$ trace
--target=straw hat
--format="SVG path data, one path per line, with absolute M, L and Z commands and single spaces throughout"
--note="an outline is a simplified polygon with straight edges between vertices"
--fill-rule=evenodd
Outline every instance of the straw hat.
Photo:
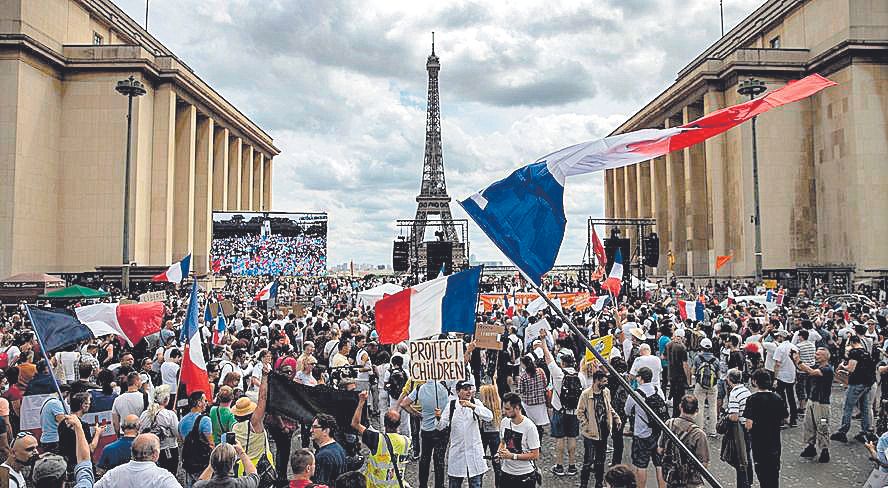
M 632 328 L 630 331 L 631 335 L 635 337 L 637 339 L 641 341 L 645 341 L 645 335 L 644 331 L 640 328 Z
M 235 405 L 231 409 L 232 414 L 236 417 L 246 416 L 252 414 L 255 410 L 257 405 L 253 401 L 246 397 L 241 397 L 236 401 Z

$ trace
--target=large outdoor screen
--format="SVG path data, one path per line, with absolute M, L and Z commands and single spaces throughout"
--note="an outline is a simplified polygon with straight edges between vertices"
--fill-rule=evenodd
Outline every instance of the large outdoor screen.
M 327 213 L 218 212 L 213 212 L 213 236 L 211 250 L 211 262 L 215 273 L 239 276 L 315 276 L 326 274 L 327 244 Z

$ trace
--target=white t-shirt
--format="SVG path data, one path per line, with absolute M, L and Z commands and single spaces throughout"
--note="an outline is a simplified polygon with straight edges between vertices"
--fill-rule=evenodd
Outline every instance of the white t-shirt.
M 171 392 L 176 392 L 178 388 L 178 373 L 180 368 L 179 365 L 171 361 L 165 361 L 161 366 L 161 376 L 162 384 L 171 386 Z
M 252 368 L 250 374 L 250 378 L 255 378 L 261 382 L 262 376 L 263 367 L 263 363 L 259 360 Z M 254 385 L 251 380 L 248 385 L 248 391 L 258 391 L 259 387 L 258 385 Z
M 8 364 L 11 365 L 15 364 L 21 353 L 19 348 L 13 345 L 6 349 L 8 360 Z
M 780 362 L 779 366 L 775 372 L 776 379 L 785 383 L 795 383 L 796 375 L 796 367 L 790 356 L 790 352 L 794 350 L 798 351 L 797 347 L 787 340 L 778 345 L 775 351 L 774 356 L 775 363 Z
M 132 414 L 133 415 L 140 416 L 145 409 L 145 398 L 141 391 L 135 392 L 127 392 L 115 398 L 112 407 L 112 413 L 116 413 L 121 421 L 128 415 Z
M 653 375 L 650 383 L 658 387 L 661 387 L 661 380 L 662 366 L 660 358 L 657 357 L 651 354 L 652 355 L 639 356 L 634 360 L 630 370 L 630 374 L 636 377 L 640 368 L 647 367 L 652 371 Z
M 520 424 L 515 424 L 508 418 L 502 418 L 500 426 L 500 433 L 502 441 L 509 452 L 517 454 L 526 453 L 534 449 L 540 449 L 540 440 L 536 425 L 526 415 Z M 521 460 L 513 460 L 509 458 L 502 459 L 502 471 L 511 475 L 518 476 L 530 473 L 534 470 L 533 461 Z
M 775 365 L 775 360 L 774 356 L 777 348 L 777 343 L 765 341 L 766 342 L 761 342 L 765 352 L 765 356 L 764 369 L 773 372 Z
M 373 367 L 369 357 L 369 353 L 365 350 L 361 349 L 358 353 L 356 357 L 356 365 L 361 368 L 368 367 Z M 358 372 L 356 380 L 360 381 L 365 381 L 369 382 L 370 376 L 370 371 L 364 371 Z
M 70 383 L 75 381 L 77 363 L 81 355 L 79 352 L 69 351 L 64 351 L 56 353 L 57 360 L 59 360 L 63 369 L 66 381 Z

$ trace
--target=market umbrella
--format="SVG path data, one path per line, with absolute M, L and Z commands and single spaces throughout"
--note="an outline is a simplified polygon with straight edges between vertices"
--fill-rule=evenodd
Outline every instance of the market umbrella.
M 98 290 L 78 285 L 76 285 L 46 293 L 39 298 L 56 299 L 71 299 L 96 298 L 107 297 L 111 295 L 107 292 Z

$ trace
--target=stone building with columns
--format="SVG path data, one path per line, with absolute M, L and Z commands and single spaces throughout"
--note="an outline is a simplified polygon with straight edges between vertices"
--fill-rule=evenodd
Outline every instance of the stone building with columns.
M 118 81 L 131 75 L 145 84 L 146 94 L 133 100 L 129 219 L 130 260 L 140 266 L 166 266 L 192 251 L 194 269 L 199 275 L 207 271 L 212 228 L 212 211 L 271 210 L 272 160 L 279 152 L 271 137 L 193 72 L 191 68 L 109 0 L 9 0 L 0 3 L 0 277 L 19 272 L 80 272 L 122 264 L 127 107 L 127 98 L 114 91 Z
M 712 111 L 748 100 L 738 93 L 739 82 L 755 77 L 772 89 L 814 72 L 839 83 L 805 100 L 775 109 L 758 117 L 756 137 L 759 173 L 763 267 L 766 277 L 785 271 L 820 268 L 851 269 L 858 276 L 888 268 L 888 118 L 888 2 L 881 0 L 768 0 L 680 71 L 674 83 L 620 126 L 613 134 L 641 129 L 682 125 Z M 753 143 L 750 122 L 695 146 L 632 166 L 605 171 L 605 214 L 612 218 L 655 218 L 660 242 L 660 259 L 655 274 L 666 275 L 668 251 L 673 251 L 677 276 L 714 276 L 716 255 L 733 255 L 732 261 L 717 276 L 751 276 L 755 275 L 752 159 Z

